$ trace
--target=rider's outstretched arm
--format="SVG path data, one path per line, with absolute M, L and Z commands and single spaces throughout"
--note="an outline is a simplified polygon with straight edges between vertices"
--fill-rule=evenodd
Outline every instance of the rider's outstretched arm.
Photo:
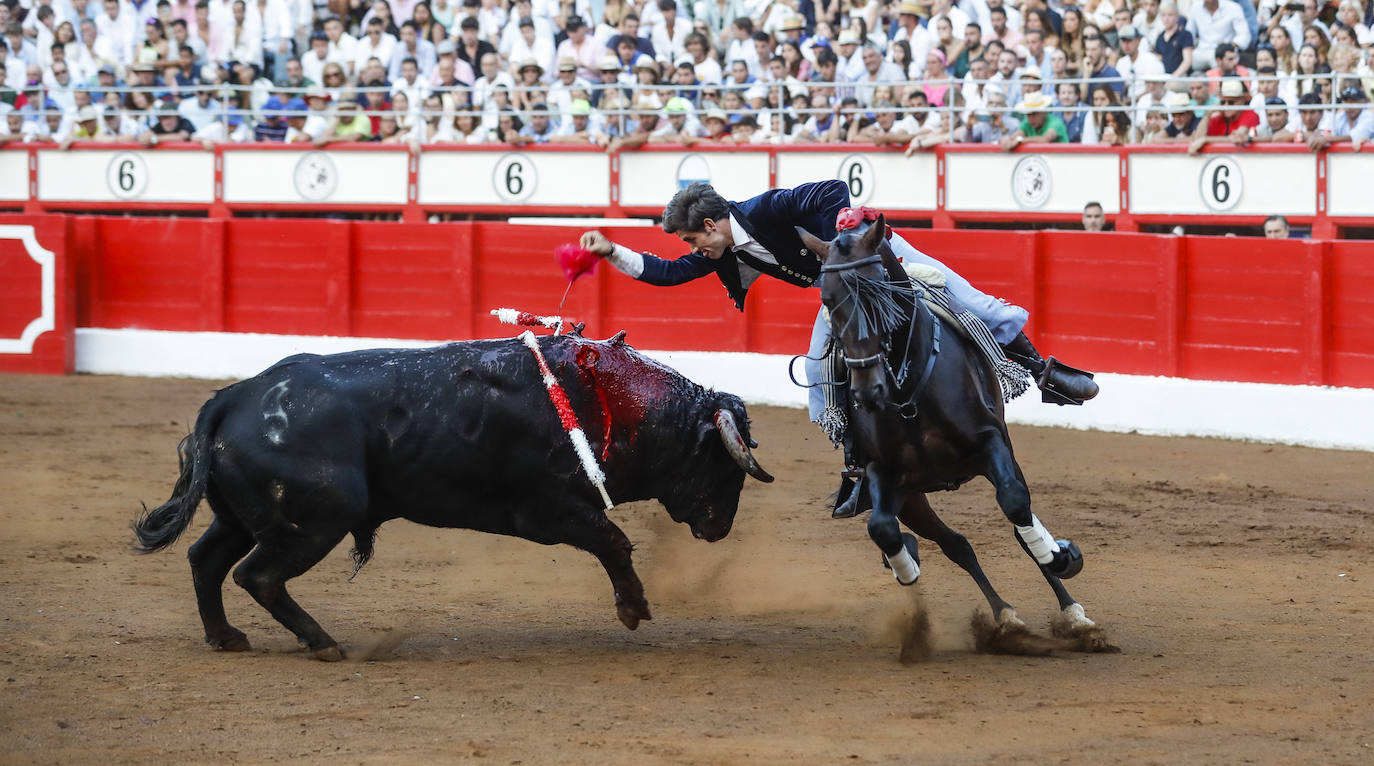
M 613 243 L 602 233 L 595 231 L 588 231 L 581 236 L 581 246 L 602 256 L 618 270 L 635 279 L 659 286 L 671 286 L 694 280 L 713 272 L 714 268 L 711 260 L 700 254 L 690 253 L 673 260 L 663 259 L 648 253 L 634 251 L 627 247 Z

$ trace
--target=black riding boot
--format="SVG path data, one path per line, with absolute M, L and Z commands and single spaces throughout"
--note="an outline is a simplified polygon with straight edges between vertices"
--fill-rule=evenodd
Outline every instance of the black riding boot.
M 832 512 L 832 518 L 850 518 L 872 508 L 872 500 L 866 486 L 864 469 L 859 465 L 851 435 L 846 433 L 842 439 L 846 469 L 841 472 L 842 483 L 836 499 L 836 504 Z
M 1025 334 L 1021 333 L 1003 348 L 1008 358 L 1024 367 L 1031 372 L 1036 384 L 1042 391 L 1042 400 L 1048 403 L 1081 405 L 1084 401 L 1094 398 L 1100 390 L 1091 373 L 1071 367 L 1050 356 L 1048 360 L 1042 358 Z

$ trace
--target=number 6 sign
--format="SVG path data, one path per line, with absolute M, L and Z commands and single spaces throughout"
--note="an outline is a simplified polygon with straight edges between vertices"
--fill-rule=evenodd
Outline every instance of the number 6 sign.
M 493 188 L 502 199 L 511 202 L 522 202 L 530 198 L 536 189 L 538 178 L 537 169 L 529 157 L 523 154 L 513 153 L 501 156 L 494 168 L 492 179 Z
M 1199 181 L 1199 189 L 1202 200 L 1209 209 L 1220 212 L 1232 209 L 1240 202 L 1243 191 L 1243 180 L 1239 164 L 1228 155 L 1218 155 L 1208 160 L 1203 166 Z
M 130 152 L 121 152 L 114 155 L 107 166 L 107 186 L 113 195 L 121 199 L 136 199 L 142 195 L 146 189 L 149 179 L 147 164 L 140 154 Z
M 837 177 L 848 185 L 852 205 L 863 205 L 872 197 L 876 180 L 876 175 L 870 161 L 862 155 L 853 154 L 847 156 L 842 160 Z

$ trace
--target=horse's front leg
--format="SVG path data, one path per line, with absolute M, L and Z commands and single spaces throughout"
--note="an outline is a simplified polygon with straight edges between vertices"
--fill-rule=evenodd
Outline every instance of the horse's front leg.
M 1080 572 L 1083 566 L 1082 555 L 1077 545 L 1068 540 L 1056 540 L 1032 512 L 1029 489 L 1008 445 L 1003 441 L 997 440 L 990 447 L 988 478 L 995 488 L 998 505 L 1013 525 L 1018 542 L 1047 574 L 1059 579 L 1068 579 Z M 1061 607 L 1065 606 L 1063 599 L 1068 596 L 1065 591 L 1061 596 Z
M 873 504 L 873 510 L 867 524 L 869 535 L 882 552 L 897 581 L 904 586 L 914 585 L 920 575 L 916 536 L 901 531 L 897 517 L 902 508 L 904 500 L 896 480 L 891 476 L 880 471 L 877 465 L 871 463 L 867 470 L 867 479 Z

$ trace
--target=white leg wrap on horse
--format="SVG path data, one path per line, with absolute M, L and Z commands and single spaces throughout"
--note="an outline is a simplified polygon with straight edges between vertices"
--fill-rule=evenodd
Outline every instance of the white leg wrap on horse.
M 1062 613 L 1067 622 L 1073 627 L 1084 628 L 1095 627 L 1095 623 L 1090 619 L 1086 617 L 1083 607 L 1078 603 L 1074 603 L 1065 608 Z
M 901 585 L 909 585 L 915 582 L 919 576 L 920 571 L 917 562 L 904 547 L 896 556 L 885 556 L 894 576 Z
M 1036 516 L 1032 515 L 1032 524 L 1028 526 L 1015 525 L 1016 532 L 1037 562 L 1042 565 L 1046 565 L 1052 561 L 1054 552 L 1058 550 L 1058 545 Z

